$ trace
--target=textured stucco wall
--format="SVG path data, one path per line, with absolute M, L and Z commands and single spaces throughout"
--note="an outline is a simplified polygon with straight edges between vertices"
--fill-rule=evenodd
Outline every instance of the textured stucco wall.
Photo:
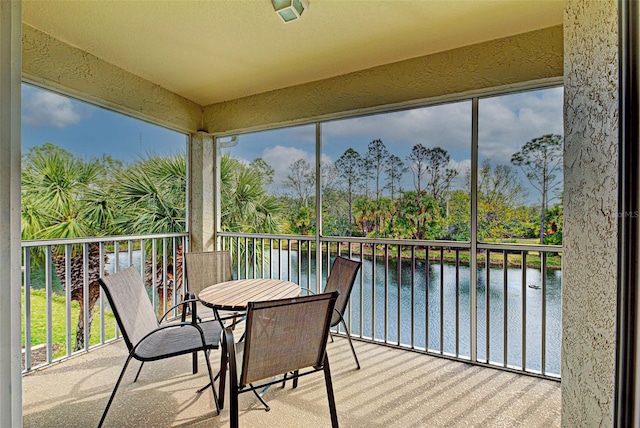
M 211 133 L 229 132 L 306 119 L 386 105 L 517 84 L 534 80 L 563 77 L 563 43 L 562 26 L 545 29 L 382 66 L 328 79 L 204 107 L 204 129 Z
M 23 59 L 23 78 L 47 87 L 60 90 L 75 96 L 140 117 L 165 126 L 187 132 L 195 132 L 201 128 L 202 110 L 199 105 L 111 64 L 49 36 L 23 23 L 22 49 Z
M 615 0 L 567 0 L 565 8 L 564 31 L 565 53 L 565 172 L 563 284 L 562 401 L 562 426 L 567 427 L 586 427 L 613 426 L 613 412 L 616 322 L 616 294 L 618 131 L 617 4 Z
M 197 132 L 191 136 L 189 146 L 189 215 L 190 251 L 209 251 L 214 250 L 214 238 L 216 221 L 215 210 L 215 186 L 214 163 L 216 158 L 214 154 L 215 147 L 213 136 L 202 132 Z

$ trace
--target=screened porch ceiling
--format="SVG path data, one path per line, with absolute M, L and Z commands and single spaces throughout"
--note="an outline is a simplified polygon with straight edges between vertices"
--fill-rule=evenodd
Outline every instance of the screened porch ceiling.
M 149 1 L 23 1 L 23 23 L 203 106 L 341 75 L 360 70 L 562 24 L 564 2 L 560 0 L 531 1 L 513 0 L 480 1 L 424 0 L 405 1 L 309 0 L 309 7 L 300 20 L 285 25 L 274 12 L 269 0 Z

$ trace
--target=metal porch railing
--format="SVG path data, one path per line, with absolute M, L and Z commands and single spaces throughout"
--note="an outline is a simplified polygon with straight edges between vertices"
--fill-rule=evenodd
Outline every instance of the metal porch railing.
M 234 256 L 234 268 L 239 278 L 280 278 L 290 280 L 316 292 L 322 289 L 334 257 L 340 255 L 363 261 L 363 266 L 351 296 L 346 318 L 353 338 L 409 350 L 556 380 L 560 378 L 562 255 L 562 247 L 554 246 L 507 244 L 478 244 L 476 258 L 470 257 L 471 245 L 465 242 L 393 240 L 358 238 L 335 238 L 304 236 L 246 234 L 219 232 L 223 248 L 231 250 Z M 470 284 L 475 276 L 475 288 Z
M 182 250 L 188 248 L 188 234 L 184 233 L 133 236 L 27 241 L 22 241 L 23 279 L 23 303 L 22 307 L 23 337 L 23 373 L 42 367 L 119 338 L 117 327 L 102 291 L 95 281 L 105 274 L 116 272 L 121 268 L 134 265 L 144 276 L 152 303 L 159 312 L 163 312 L 175 303 L 184 279 L 182 264 Z

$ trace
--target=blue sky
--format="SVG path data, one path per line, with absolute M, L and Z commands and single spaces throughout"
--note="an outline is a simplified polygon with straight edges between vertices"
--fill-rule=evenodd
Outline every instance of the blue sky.
M 130 163 L 147 153 L 163 154 L 186 153 L 187 135 L 117 113 L 80 102 L 28 85 L 22 85 L 22 149 L 25 154 L 30 148 L 49 142 L 61 147 L 82 158 L 99 157 L 106 154 Z
M 23 85 L 22 140 L 24 154 L 32 147 L 51 142 L 83 158 L 98 157 L 107 154 L 127 162 L 133 161 L 148 153 L 166 155 L 186 152 L 186 135 L 28 85 Z M 326 122 L 321 125 L 323 162 L 334 162 L 348 148 L 354 148 L 362 155 L 366 154 L 368 142 L 381 138 L 389 150 L 405 161 L 414 145 L 422 144 L 426 147 L 441 147 L 447 150 L 451 157 L 450 167 L 458 169 L 462 178 L 470 166 L 471 114 L 471 101 L 462 101 L 453 103 Z M 479 99 L 479 152 L 480 162 L 486 159 L 493 165 L 508 164 L 512 154 L 533 138 L 550 133 L 563 134 L 562 107 L 563 88 L 559 87 Z M 289 165 L 301 158 L 313 165 L 315 161 L 315 124 L 239 135 L 239 144 L 230 150 L 231 154 L 248 162 L 261 156 L 275 170 L 274 189 L 278 188 L 289 173 Z M 409 172 L 405 177 L 405 188 L 411 187 L 412 178 Z M 529 187 L 525 177 L 520 173 L 523 186 Z M 536 199 L 535 192 L 528 195 L 530 203 Z M 460 178 L 456 186 L 463 185 Z

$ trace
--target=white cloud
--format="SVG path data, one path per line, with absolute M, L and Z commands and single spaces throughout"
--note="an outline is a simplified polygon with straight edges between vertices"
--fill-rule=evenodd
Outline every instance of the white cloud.
M 471 131 L 471 102 L 459 102 L 449 104 L 376 115 L 332 122 L 323 125 L 323 134 L 330 138 L 335 137 L 345 139 L 362 137 L 367 142 L 380 137 L 392 152 L 407 155 L 413 146 L 420 143 L 427 147 L 442 147 L 448 150 L 469 147 Z
M 24 123 L 31 126 L 63 128 L 69 125 L 79 123 L 83 118 L 88 117 L 88 112 L 80 106 L 67 98 L 50 92 L 35 89 L 23 91 L 23 107 L 22 118 Z
M 308 162 L 311 166 L 313 168 L 315 164 L 314 157 L 305 151 L 294 147 L 285 147 L 277 144 L 276 146 L 265 149 L 262 154 L 262 159 L 274 169 L 274 185 L 280 188 L 282 183 L 290 173 L 289 167 L 291 164 L 299 159 L 303 159 Z
M 480 100 L 479 108 L 479 154 L 481 158 L 489 159 L 494 163 L 510 164 L 511 155 L 520 150 L 525 143 L 534 138 L 546 134 L 563 134 L 563 117 L 562 106 L 563 88 L 555 88 L 549 90 L 529 92 Z

